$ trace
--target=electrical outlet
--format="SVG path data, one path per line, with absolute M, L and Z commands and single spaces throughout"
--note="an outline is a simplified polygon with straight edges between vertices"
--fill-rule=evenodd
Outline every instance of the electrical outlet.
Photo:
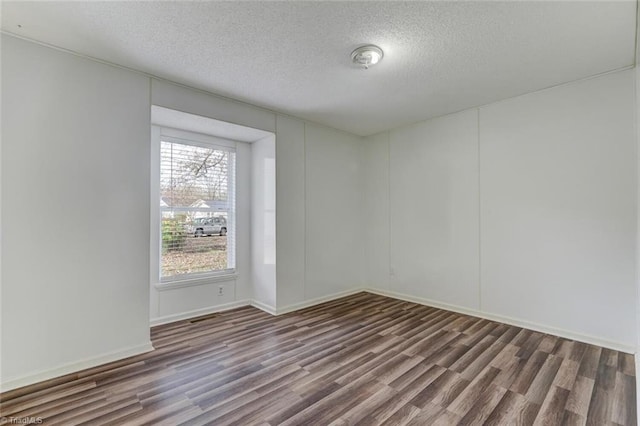
M 224 295 L 224 286 L 220 285 L 218 289 L 218 295 L 220 296 Z

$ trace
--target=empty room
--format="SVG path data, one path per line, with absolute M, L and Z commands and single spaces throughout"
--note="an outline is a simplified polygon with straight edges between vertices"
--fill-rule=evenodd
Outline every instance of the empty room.
M 640 339 L 639 197 L 640 87 L 637 1 L 1 1 L 0 6 L 0 425 L 481 425 L 637 425 L 637 355 Z

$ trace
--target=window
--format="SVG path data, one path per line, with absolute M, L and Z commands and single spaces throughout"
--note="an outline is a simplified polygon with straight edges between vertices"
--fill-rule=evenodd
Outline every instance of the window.
M 169 136 L 164 132 L 160 133 L 160 228 L 161 244 L 160 277 L 162 282 L 202 275 L 234 273 L 235 267 L 235 148 L 206 142 L 198 135 L 186 139 Z M 181 136 L 190 134 L 181 131 Z

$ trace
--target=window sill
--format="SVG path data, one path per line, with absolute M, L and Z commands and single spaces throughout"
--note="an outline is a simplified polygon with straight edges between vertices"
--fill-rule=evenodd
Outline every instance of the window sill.
M 153 286 L 159 291 L 165 291 L 188 287 L 205 285 L 220 282 L 236 280 L 238 275 L 237 273 L 228 273 L 230 274 L 215 275 L 204 277 L 200 277 L 181 280 L 157 283 Z

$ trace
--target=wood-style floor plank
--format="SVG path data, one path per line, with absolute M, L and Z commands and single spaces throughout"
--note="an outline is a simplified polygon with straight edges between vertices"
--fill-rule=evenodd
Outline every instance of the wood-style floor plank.
M 152 328 L 151 335 L 155 351 L 0 394 L 0 424 L 18 423 L 20 419 L 41 417 L 44 424 L 79 425 L 333 425 L 549 425 L 562 424 L 635 425 L 637 420 L 634 356 L 525 329 L 367 293 L 361 293 L 274 318 L 250 306 Z

